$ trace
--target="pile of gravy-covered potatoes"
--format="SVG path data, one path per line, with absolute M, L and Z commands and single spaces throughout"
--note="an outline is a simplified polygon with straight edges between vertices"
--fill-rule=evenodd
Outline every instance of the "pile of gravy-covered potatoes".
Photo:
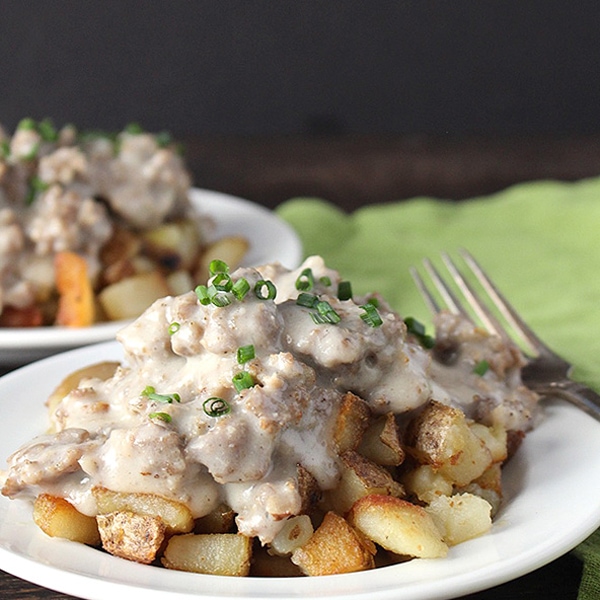
M 155 299 L 190 288 L 197 277 L 206 278 L 212 250 L 236 263 L 247 251 L 247 240 L 235 237 L 218 241 L 222 246 L 211 250 L 209 241 L 211 224 L 190 202 L 190 177 L 177 146 L 167 134 L 151 134 L 132 124 L 119 133 L 82 132 L 69 125 L 57 130 L 49 119 L 37 122 L 29 118 L 21 121 L 11 137 L 0 128 L 0 327 L 27 327 L 49 325 L 84 327 L 102 321 L 135 318 Z
M 2 486 L 3 495 L 33 503 L 33 519 L 46 534 L 78 541 L 130 560 L 181 570 L 224 575 L 278 576 L 327 575 L 368 569 L 414 558 L 443 558 L 451 546 L 488 532 L 502 500 L 502 467 L 534 424 L 538 397 L 521 384 L 522 355 L 516 348 L 456 315 L 443 312 L 436 317 L 436 338 L 428 336 L 414 319 L 402 319 L 378 294 L 356 297 L 350 284 L 315 255 L 293 271 L 276 264 L 230 271 L 224 261 L 211 261 L 209 280 L 184 294 L 161 298 L 117 335 L 124 351 L 124 362 L 94 364 L 68 377 L 47 401 L 51 429 L 16 451 L 9 459 Z

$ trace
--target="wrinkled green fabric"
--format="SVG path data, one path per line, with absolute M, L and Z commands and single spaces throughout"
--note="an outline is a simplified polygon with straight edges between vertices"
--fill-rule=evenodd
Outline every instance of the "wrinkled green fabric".
M 600 180 L 595 178 L 572 183 L 541 181 L 517 185 L 499 193 L 458 203 L 423 197 L 395 203 L 365 206 L 350 215 L 324 200 L 313 198 L 294 198 L 278 206 L 277 213 L 295 228 L 303 243 L 305 256 L 319 254 L 346 279 L 350 280 L 356 293 L 380 291 L 403 316 L 413 316 L 431 325 L 429 314 L 409 275 L 409 266 L 421 267 L 422 257 L 429 257 L 443 269 L 439 256 L 443 250 L 456 257 L 458 248 L 466 248 L 474 255 L 524 318 L 548 344 L 575 365 L 574 376 L 600 391 Z M 574 551 L 585 564 L 579 600 L 600 599 L 600 533 L 593 536 Z

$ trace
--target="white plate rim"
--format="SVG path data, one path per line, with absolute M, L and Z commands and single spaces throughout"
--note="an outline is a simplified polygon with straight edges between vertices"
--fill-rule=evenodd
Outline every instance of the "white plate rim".
M 366 572 L 315 578 L 284 579 L 230 578 L 175 572 L 131 563 L 67 541 L 48 538 L 29 520 L 30 509 L 22 502 L 0 498 L 0 568 L 36 584 L 89 600 L 100 600 L 110 594 L 127 593 L 130 600 L 148 600 L 169 598 L 210 600 L 267 598 L 288 600 L 306 597 L 351 600 L 437 600 L 445 600 L 489 588 L 533 571 L 572 549 L 600 525 L 600 479 L 589 476 L 600 469 L 600 423 L 562 401 L 547 401 L 544 420 L 526 439 L 522 448 L 507 468 L 506 489 L 509 499 L 495 522 L 491 533 L 453 548 L 448 558 L 416 561 Z M 64 376 L 76 368 L 101 360 L 121 358 L 119 344 L 109 342 L 62 353 L 22 368 L 0 379 L 0 398 L 8 398 L 22 408 L 22 412 L 12 410 L 0 423 L 0 452 L 4 457 L 43 428 L 45 421 L 43 399 Z
M 248 200 L 217 191 L 195 188 L 190 189 L 190 198 L 193 205 L 199 212 L 214 220 L 215 228 L 213 235 L 214 239 L 227 235 L 239 234 L 247 237 L 250 242 L 250 248 L 242 266 L 255 266 L 277 261 L 292 269 L 299 265 L 302 259 L 302 245 L 299 237 L 293 228 L 268 208 Z M 26 357 L 28 351 L 43 353 L 47 351 L 60 350 L 114 339 L 115 335 L 127 321 L 118 321 L 99 324 L 84 328 L 71 328 L 51 326 L 31 328 L 0 328 L 0 363 L 10 362 L 11 353 L 15 352 Z

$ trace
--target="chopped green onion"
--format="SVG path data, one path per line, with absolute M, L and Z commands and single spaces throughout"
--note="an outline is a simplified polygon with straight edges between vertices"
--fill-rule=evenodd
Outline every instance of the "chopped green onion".
M 377 309 L 379 306 L 379 299 L 375 297 L 372 297 L 367 300 L 367 303 L 372 305 L 376 307 Z
M 8 141 L 9 140 L 2 140 L 2 142 L 0 142 L 0 157 L 6 158 L 11 155 L 10 154 L 10 145 Z
M 340 281 L 338 285 L 338 291 L 337 295 L 339 300 L 343 301 L 352 299 L 352 295 L 353 296 L 351 283 L 348 281 Z
M 322 276 L 319 280 L 321 284 L 328 287 L 331 286 L 332 282 L 330 277 L 326 276 Z
M 38 130 L 43 140 L 47 142 L 55 142 L 58 138 L 58 133 L 51 120 L 47 118 L 38 123 Z
M 173 322 L 169 325 L 168 330 L 169 335 L 172 335 L 178 331 L 179 331 L 180 327 L 180 323 L 176 322 Z
M 370 303 L 365 304 L 359 307 L 365 311 L 360 316 L 363 321 L 372 327 L 378 327 L 382 325 L 383 321 L 376 307 Z
M 203 402 L 203 409 L 206 414 L 211 417 L 218 417 L 223 416 L 229 413 L 231 409 L 230 405 L 223 399 L 219 397 L 211 397 Z
M 26 161 L 30 161 L 34 160 L 37 156 L 39 149 L 39 143 L 35 143 L 29 152 L 21 157 L 22 159 Z
M 295 285 L 296 289 L 300 291 L 308 291 L 312 289 L 314 285 L 314 277 L 311 269 L 307 268 L 302 271 L 296 280 Z
M 324 317 L 327 323 L 336 324 L 340 322 L 341 318 L 339 315 L 327 301 L 319 301 L 316 305 L 317 312 Z
M 167 423 L 171 423 L 172 419 L 171 415 L 165 412 L 152 412 L 147 416 L 152 419 L 157 418 Z
M 34 119 L 29 117 L 22 119 L 18 124 L 16 128 L 17 131 L 22 130 L 36 130 L 36 123 Z
M 236 281 L 232 286 L 231 291 L 234 296 L 240 301 L 243 299 L 250 289 L 250 285 L 246 279 L 242 277 Z
M 477 375 L 482 376 L 489 370 L 490 366 L 490 365 L 488 361 L 484 359 L 477 363 L 473 369 L 473 373 Z
M 255 349 L 254 345 L 250 344 L 251 345 L 247 345 L 239 347 L 237 351 L 237 360 L 239 364 L 243 364 L 255 358 Z
M 210 286 L 208 289 L 210 300 L 213 305 L 219 308 L 222 308 L 231 304 L 231 298 L 226 292 L 218 291 L 214 286 Z
M 200 303 L 205 306 L 211 303 L 211 299 L 208 293 L 208 289 L 206 285 L 199 285 L 194 289 Z
M 133 122 L 128 124 L 127 124 L 124 130 L 126 133 L 134 135 L 140 134 L 144 132 L 144 131 L 140 124 Z
M 311 312 L 310 315 L 314 323 L 318 325 L 323 324 L 328 324 L 329 322 L 325 316 L 320 313 L 316 312 Z
M 146 397 L 151 400 L 162 403 L 166 403 L 170 404 L 174 402 L 180 402 L 181 400 L 180 396 L 176 393 L 168 394 L 158 394 L 153 386 L 148 386 L 142 391 L 141 395 Z
M 256 282 L 254 287 L 254 291 L 257 298 L 261 300 L 271 300 L 275 298 L 277 291 L 275 285 L 271 281 L 267 280 L 260 280 Z M 264 291 L 263 291 L 266 287 L 266 295 Z
M 210 262 L 209 267 L 209 272 L 211 276 L 220 273 L 229 273 L 229 266 L 225 262 L 221 260 L 215 259 Z
M 296 300 L 296 304 L 302 306 L 309 308 L 314 308 L 318 301 L 318 297 L 316 295 L 307 293 L 302 291 L 298 296 Z
M 218 272 L 214 277 L 212 281 L 212 285 L 219 291 L 231 291 L 233 284 L 232 280 L 229 274 L 224 272 Z
M 168 147 L 173 141 L 171 134 L 167 131 L 163 131 L 156 134 L 155 137 L 157 143 L 159 147 L 164 148 Z
M 432 348 L 435 344 L 435 340 L 433 336 L 426 334 L 426 330 L 424 325 L 413 317 L 408 317 L 404 319 L 404 323 L 406 324 L 408 333 L 414 335 L 422 346 L 428 349 Z
M 45 182 L 41 180 L 38 176 L 34 175 L 30 180 L 27 194 L 25 198 L 25 202 L 27 205 L 31 205 L 35 199 L 38 194 L 48 189 L 49 185 Z
M 239 371 L 232 379 L 234 386 L 238 392 L 243 391 L 241 390 L 252 388 L 255 384 L 253 377 L 246 371 Z

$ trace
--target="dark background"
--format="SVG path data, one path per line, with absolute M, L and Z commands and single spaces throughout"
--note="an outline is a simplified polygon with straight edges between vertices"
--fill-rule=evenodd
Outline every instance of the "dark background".
M 551 135 L 587 134 L 599 132 L 600 80 L 600 5 L 596 2 L 450 0 L 382 1 L 198 0 L 148 1 L 88 1 L 0 0 L 0 120 L 10 131 L 23 116 L 52 117 L 58 125 L 70 121 L 82 127 L 116 129 L 133 120 L 152 130 L 168 129 L 177 135 L 236 134 L 240 135 L 370 133 L 458 135 L 462 134 Z

